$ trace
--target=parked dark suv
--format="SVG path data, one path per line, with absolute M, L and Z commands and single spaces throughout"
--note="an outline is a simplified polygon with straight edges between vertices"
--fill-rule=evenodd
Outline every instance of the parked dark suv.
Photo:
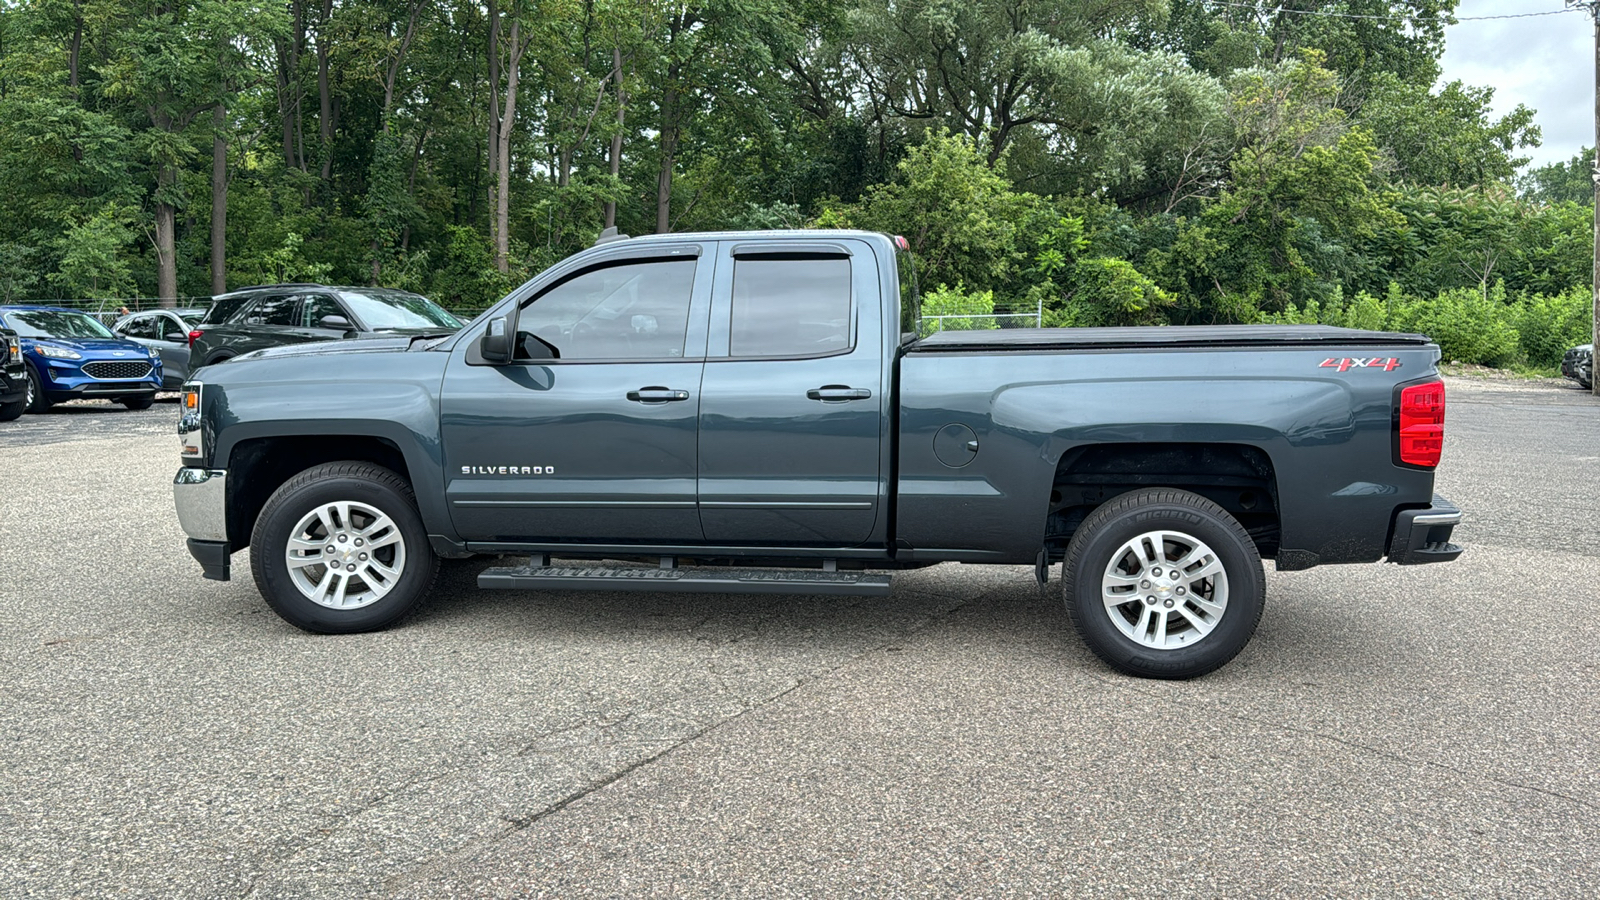
M 15 331 L 0 328 L 0 421 L 9 421 L 18 418 L 25 410 L 28 404 L 28 379 L 19 338 Z
M 1593 344 L 1586 344 L 1571 348 L 1565 353 L 1561 368 L 1562 374 L 1568 378 L 1577 381 L 1581 388 L 1588 390 L 1592 387 L 1593 353 Z
M 334 287 L 311 284 L 288 284 L 247 288 L 216 297 L 210 310 L 189 335 L 191 369 L 213 364 L 256 350 L 299 343 L 355 338 L 365 334 L 448 334 L 460 328 L 463 322 L 423 296 L 398 290 L 364 287 Z

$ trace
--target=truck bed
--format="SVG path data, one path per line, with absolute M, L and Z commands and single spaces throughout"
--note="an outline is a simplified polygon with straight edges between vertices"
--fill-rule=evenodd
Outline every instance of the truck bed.
M 1023 352 L 1060 349 L 1120 349 L 1235 346 L 1250 347 L 1298 347 L 1322 345 L 1419 346 L 1430 342 L 1424 335 L 1361 330 L 1319 325 L 1215 325 L 1209 326 L 1109 327 L 1083 328 L 1022 328 L 946 331 L 922 338 L 909 347 L 907 352 Z

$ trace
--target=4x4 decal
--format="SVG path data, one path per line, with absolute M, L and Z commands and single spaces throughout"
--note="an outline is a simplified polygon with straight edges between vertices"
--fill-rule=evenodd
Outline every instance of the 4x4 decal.
M 1401 367 L 1401 361 L 1396 358 L 1327 358 L 1318 367 L 1325 368 L 1335 368 L 1341 373 L 1357 368 L 1380 368 L 1387 373 Z

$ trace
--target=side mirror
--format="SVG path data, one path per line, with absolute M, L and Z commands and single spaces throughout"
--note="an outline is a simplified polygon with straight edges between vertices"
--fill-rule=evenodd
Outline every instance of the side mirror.
M 187 343 L 187 337 L 186 333 L 178 331 L 167 331 L 163 336 L 163 340 L 168 342 Z
M 351 323 L 347 317 L 340 315 L 325 315 L 318 321 L 318 326 L 322 328 L 332 329 L 347 330 L 351 329 Z
M 480 340 L 479 348 L 481 354 L 486 361 L 496 364 L 510 362 L 512 355 L 512 345 L 507 317 L 497 317 L 487 322 L 487 328 Z

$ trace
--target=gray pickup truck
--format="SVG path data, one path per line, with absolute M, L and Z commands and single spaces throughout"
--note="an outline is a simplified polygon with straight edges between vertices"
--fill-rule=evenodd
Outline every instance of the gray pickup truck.
M 392 625 L 427 595 L 441 559 L 491 554 L 518 558 L 479 575 L 481 588 L 886 595 L 892 571 L 946 562 L 1034 566 L 1041 584 L 1060 562 L 1066 605 L 1084 641 L 1113 668 L 1145 677 L 1190 678 L 1224 665 L 1248 643 L 1264 607 L 1263 557 L 1286 571 L 1333 563 L 1450 561 L 1463 551 L 1449 540 L 1461 513 L 1432 491 L 1443 440 L 1444 389 L 1435 369 L 1440 351 L 1423 336 L 1303 326 L 968 330 L 918 337 L 919 304 L 903 240 L 849 230 L 665 235 L 607 239 L 540 274 L 457 333 L 265 350 L 196 372 L 183 394 L 176 504 L 190 550 L 209 578 L 227 580 L 231 554 L 248 546 L 255 583 L 274 610 L 295 626 L 318 633 L 360 632 Z

